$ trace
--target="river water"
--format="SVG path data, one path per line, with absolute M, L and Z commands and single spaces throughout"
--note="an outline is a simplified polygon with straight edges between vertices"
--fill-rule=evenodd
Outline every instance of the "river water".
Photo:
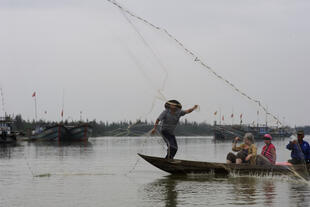
M 20 142 L 13 146 L 0 147 L 0 206 L 6 207 L 61 206 L 67 207 L 96 206 L 165 206 L 173 207 L 180 206 L 300 206 L 309 206 L 310 200 L 310 184 L 304 181 L 288 177 L 248 177 L 232 176 L 228 178 L 218 178 L 211 175 L 190 175 L 185 177 L 172 176 L 157 169 L 138 157 L 136 153 L 143 153 L 148 155 L 165 156 L 165 149 L 163 141 L 158 137 L 105 137 L 103 138 L 92 138 L 86 143 L 63 144 L 36 142 Z M 224 162 L 226 155 L 231 149 L 231 142 L 214 142 L 211 137 L 178 137 L 179 150 L 175 158 L 183 159 L 216 162 Z M 278 161 L 286 161 L 290 155 L 285 146 L 289 139 L 284 139 L 272 142 L 276 145 L 278 156 Z M 263 141 L 256 144 L 260 151 L 263 145 Z M 309 141 L 310 137 L 304 139 Z

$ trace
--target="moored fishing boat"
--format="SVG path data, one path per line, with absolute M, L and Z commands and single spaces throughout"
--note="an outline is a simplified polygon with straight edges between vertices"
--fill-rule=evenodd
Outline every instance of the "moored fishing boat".
M 18 134 L 18 132 L 16 132 L 12 131 L 12 128 L 13 122 L 10 117 L 0 117 L 0 144 L 13 143 L 15 143 L 17 141 L 16 137 Z
M 54 125 L 45 127 L 40 127 L 35 130 L 34 129 L 33 135 L 30 136 L 31 141 L 32 140 L 45 141 L 64 141 L 67 136 L 68 132 L 68 131 L 64 126 L 60 124 L 58 124 Z
M 171 174 L 193 174 L 214 173 L 215 175 L 219 175 L 226 176 L 232 173 L 242 175 L 256 175 L 261 176 L 272 175 L 290 175 L 300 177 L 306 177 L 309 173 L 310 169 L 310 165 L 297 165 L 291 166 L 282 164 L 280 165 L 270 165 L 266 166 L 262 165 L 238 164 L 231 164 L 211 162 L 205 162 L 184 160 L 172 159 L 168 159 L 138 154 L 142 158 L 154 166 L 162 170 Z
M 289 137 L 293 134 L 291 130 L 289 128 L 283 127 L 278 127 L 258 126 L 257 126 L 235 125 L 215 125 L 213 126 L 214 138 L 216 140 L 231 140 L 235 138 L 237 136 L 242 137 L 245 133 L 249 132 L 253 134 L 255 139 L 259 140 L 263 138 L 264 135 L 268 133 L 269 134 L 274 138 L 282 138 Z
M 69 127 L 71 126 L 66 126 L 66 127 L 68 130 L 68 137 L 67 135 L 66 140 L 71 141 L 87 141 L 90 136 L 91 136 L 93 129 L 92 127 L 87 124 L 82 124 L 80 125 L 75 126 Z

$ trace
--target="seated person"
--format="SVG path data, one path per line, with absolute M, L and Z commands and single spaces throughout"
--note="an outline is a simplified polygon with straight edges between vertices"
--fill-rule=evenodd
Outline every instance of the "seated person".
M 257 156 L 256 160 L 256 164 L 259 165 L 266 165 L 275 164 L 276 162 L 276 150 L 275 146 L 271 143 L 272 137 L 270 134 L 265 134 L 264 137 L 264 141 L 265 145 L 262 149 L 262 150 L 261 154 Z
M 236 155 L 230 152 L 227 156 L 227 161 L 226 161 L 228 164 L 233 163 L 239 164 L 244 163 L 248 163 L 255 164 L 256 155 L 257 153 L 257 149 L 255 145 L 254 144 L 254 136 L 250 133 L 246 133 L 243 140 L 245 142 L 239 146 L 236 146 L 238 140 L 240 140 L 239 136 L 235 138 L 233 142 L 232 149 L 234 152 L 238 152 Z
M 291 160 L 287 160 L 292 164 L 299 164 L 310 163 L 310 148 L 309 143 L 303 140 L 304 136 L 304 132 L 303 130 L 299 130 L 297 134 L 297 140 L 290 141 L 288 145 L 285 147 L 289 150 L 291 150 Z

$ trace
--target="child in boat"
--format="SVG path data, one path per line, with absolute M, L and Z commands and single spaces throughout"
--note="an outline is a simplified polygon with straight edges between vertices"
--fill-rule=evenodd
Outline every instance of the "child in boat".
M 154 127 L 151 132 L 153 134 L 155 133 L 160 122 L 161 122 L 160 131 L 160 133 L 166 143 L 168 148 L 166 158 L 171 159 L 173 159 L 178 149 L 178 148 L 175 135 L 174 136 L 174 131 L 179 121 L 180 117 L 192 112 L 193 111 L 199 106 L 197 105 L 187 110 L 181 110 L 182 106 L 178 101 L 174 100 L 171 100 L 165 103 L 165 109 L 156 120 Z
M 225 162 L 229 163 L 227 164 L 234 163 L 238 164 L 245 163 L 255 164 L 255 161 L 257 152 L 257 148 L 254 143 L 254 136 L 251 134 L 253 133 L 246 133 L 243 139 L 244 143 L 239 146 L 237 146 L 237 141 L 241 139 L 238 137 L 235 138 L 233 142 L 232 149 L 234 152 L 238 152 L 236 155 L 230 152 L 227 156 L 227 161 Z
M 288 145 L 285 147 L 289 150 L 291 150 L 291 157 L 292 159 L 287 162 L 289 162 L 293 164 L 303 164 L 304 162 L 309 163 L 310 163 L 310 148 L 309 143 L 303 140 L 304 136 L 304 132 L 303 130 L 299 130 L 297 134 L 297 140 L 290 141 Z
M 265 145 L 262 149 L 262 150 L 261 154 L 257 156 L 256 160 L 256 164 L 259 165 L 266 165 L 275 164 L 276 162 L 276 150 L 275 146 L 271 143 L 272 137 L 270 134 L 265 134 L 264 137 L 264 141 Z

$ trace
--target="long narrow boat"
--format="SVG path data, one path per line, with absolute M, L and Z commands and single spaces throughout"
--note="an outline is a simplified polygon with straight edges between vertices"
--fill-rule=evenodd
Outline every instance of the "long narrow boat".
M 232 164 L 209 162 L 191 161 L 187 160 L 169 159 L 138 154 L 142 158 L 154 166 L 162 170 L 171 174 L 193 174 L 214 173 L 215 175 L 219 175 L 226 176 L 232 173 L 242 175 L 256 175 L 260 176 L 275 175 L 292 175 L 297 177 L 301 177 L 305 178 L 309 173 L 310 169 L 310 165 L 296 165 L 292 166 L 282 165 L 270 165 L 266 166 L 245 164 Z

